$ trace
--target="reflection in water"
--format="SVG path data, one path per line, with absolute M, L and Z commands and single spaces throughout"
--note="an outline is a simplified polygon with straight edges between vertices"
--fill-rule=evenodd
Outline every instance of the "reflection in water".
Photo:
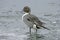
M 26 40 L 35 40 L 44 39 L 44 36 L 39 34 L 36 34 L 36 32 L 32 33 L 30 34 L 32 35 L 28 35 L 28 39 Z

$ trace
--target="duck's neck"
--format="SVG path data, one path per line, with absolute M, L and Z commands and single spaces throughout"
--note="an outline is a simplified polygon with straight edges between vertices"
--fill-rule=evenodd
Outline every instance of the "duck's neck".
M 25 12 L 25 14 L 31 14 L 26 12 Z
M 23 14 L 22 18 L 27 15 L 30 15 L 30 13 L 28 13 L 24 12 L 24 16 Z

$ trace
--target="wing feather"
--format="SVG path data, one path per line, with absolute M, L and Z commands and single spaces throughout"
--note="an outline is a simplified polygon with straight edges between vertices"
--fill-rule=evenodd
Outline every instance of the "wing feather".
M 33 15 L 28 16 L 30 17 L 30 18 L 33 22 L 35 24 L 38 26 L 42 26 L 43 23 L 38 19 L 39 18 Z
M 43 26 L 43 22 L 42 22 L 38 19 L 39 18 L 33 15 L 31 15 L 28 17 L 32 20 L 30 21 L 33 22 L 37 27 L 37 28 L 41 27 L 45 29 L 49 30 L 51 29 L 47 29 L 49 28 Z

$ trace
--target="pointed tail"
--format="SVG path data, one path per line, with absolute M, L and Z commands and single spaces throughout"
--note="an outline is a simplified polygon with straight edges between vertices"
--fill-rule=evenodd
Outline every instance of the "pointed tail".
M 51 30 L 49 28 L 42 26 L 40 27 L 43 27 L 44 29 Z

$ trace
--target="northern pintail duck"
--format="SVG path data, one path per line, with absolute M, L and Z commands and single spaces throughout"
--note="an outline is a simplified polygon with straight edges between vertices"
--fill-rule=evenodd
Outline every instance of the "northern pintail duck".
M 30 34 L 31 32 L 31 28 L 37 29 L 35 30 L 38 31 L 36 30 L 41 28 L 41 27 L 45 29 L 48 29 L 49 31 L 49 29 L 43 26 L 43 22 L 42 22 L 37 18 L 39 17 L 35 17 L 37 16 L 31 14 L 31 10 L 30 7 L 26 6 L 23 8 L 24 15 L 23 13 L 22 19 L 23 21 L 29 28 Z

